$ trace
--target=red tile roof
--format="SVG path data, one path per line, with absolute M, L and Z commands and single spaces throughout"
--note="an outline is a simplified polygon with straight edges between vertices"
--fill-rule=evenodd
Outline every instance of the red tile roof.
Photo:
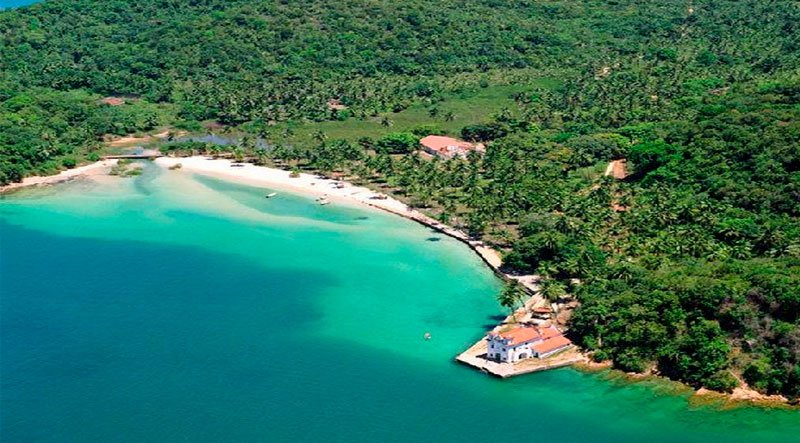
M 529 341 L 541 339 L 541 336 L 539 332 L 536 328 L 528 327 L 519 327 L 497 334 L 502 338 L 510 340 L 509 345 L 514 346 Z
M 539 330 L 541 336 L 543 340 L 547 340 L 554 337 L 562 336 L 562 334 L 556 327 L 551 325 L 550 327 L 544 328 Z
M 625 179 L 627 175 L 626 166 L 626 159 L 616 160 L 611 162 L 613 166 L 612 167 L 612 177 L 616 179 Z
M 543 341 L 532 345 L 531 348 L 539 354 L 545 354 L 567 346 L 572 344 L 572 342 L 564 336 L 559 334 Z
M 525 326 L 521 326 L 499 333 L 490 333 L 489 337 L 498 337 L 509 340 L 508 346 L 516 346 L 531 341 L 537 341 L 542 340 L 544 344 L 554 339 L 565 340 L 569 344 L 571 342 L 563 336 L 561 332 L 554 326 L 550 326 L 545 328 L 540 328 Z
M 101 98 L 101 103 L 112 106 L 117 106 L 121 105 L 125 103 L 125 101 L 123 98 L 115 97 L 106 97 L 102 99 Z
M 479 144 L 477 145 L 461 140 L 445 136 L 429 135 L 420 140 L 421 145 L 434 152 L 444 156 L 451 156 L 461 154 L 465 154 L 472 150 L 481 150 L 484 146 Z

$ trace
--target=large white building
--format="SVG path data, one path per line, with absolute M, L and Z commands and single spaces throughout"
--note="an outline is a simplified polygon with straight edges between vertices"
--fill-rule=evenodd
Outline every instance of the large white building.
M 492 332 L 487 335 L 487 358 L 504 362 L 512 363 L 529 358 L 544 358 L 573 345 L 565 336 L 553 326 L 543 328 L 520 326 L 504 332 L 496 333 Z

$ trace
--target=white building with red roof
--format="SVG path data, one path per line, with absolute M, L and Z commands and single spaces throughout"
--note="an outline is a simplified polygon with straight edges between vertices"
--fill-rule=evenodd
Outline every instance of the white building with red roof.
M 436 135 L 430 135 L 421 139 L 420 142 L 422 149 L 432 155 L 447 159 L 458 157 L 464 158 L 468 155 L 470 151 L 484 152 L 484 144 L 475 144 L 461 140 L 449 137 Z
M 545 358 L 571 346 L 572 342 L 568 339 L 554 326 L 542 328 L 526 326 L 520 326 L 500 333 L 490 332 L 487 336 L 487 358 L 504 362 L 511 363 L 530 358 Z

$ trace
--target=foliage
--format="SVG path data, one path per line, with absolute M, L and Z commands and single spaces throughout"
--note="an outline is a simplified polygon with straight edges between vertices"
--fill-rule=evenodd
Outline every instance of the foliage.
M 576 296 L 580 303 L 570 326 L 581 345 L 625 370 L 654 370 L 697 386 L 730 391 L 739 375 L 757 390 L 800 398 L 800 77 L 800 11 L 792 1 L 680 2 L 603 1 L 595 0 L 532 2 L 493 0 L 424 2 L 415 0 L 369 2 L 218 0 L 188 2 L 89 0 L 49 0 L 34 7 L 0 13 L 0 182 L 17 181 L 28 173 L 52 171 L 95 154 L 103 134 L 126 134 L 172 123 L 195 130 L 206 119 L 252 133 L 232 148 L 190 143 L 169 143 L 164 151 L 210 153 L 233 149 L 235 157 L 263 164 L 271 160 L 299 174 L 300 170 L 338 171 L 379 187 L 506 251 L 505 267 L 540 274 L 548 297 Z M 485 155 L 473 153 L 466 159 L 425 159 L 412 154 L 421 136 L 440 130 L 487 144 Z M 610 160 L 626 158 L 629 176 L 616 181 L 602 174 Z M 507 286 L 499 300 L 509 308 L 517 307 L 516 290 Z M 103 95 L 129 96 L 121 107 L 99 104 Z M 256 137 L 270 141 L 270 150 L 256 148 Z
M 503 306 L 513 313 L 523 302 L 528 297 L 520 282 L 515 280 L 507 281 L 502 291 L 497 296 L 498 302 Z
M 412 133 L 396 132 L 387 134 L 376 141 L 375 146 L 382 152 L 394 154 L 407 154 L 418 148 L 420 138 L 416 135 Z
M 90 157 L 97 159 L 96 152 L 100 147 L 102 137 L 107 134 L 121 134 L 152 129 L 165 123 L 169 118 L 161 107 L 137 100 L 121 106 L 110 106 L 101 104 L 99 95 L 78 91 L 61 92 L 43 88 L 22 89 L 17 83 L 0 81 L 0 144 L 2 151 L 0 158 L 0 185 L 20 180 L 31 173 L 48 174 L 56 172 L 60 169 L 74 167 L 79 162 Z

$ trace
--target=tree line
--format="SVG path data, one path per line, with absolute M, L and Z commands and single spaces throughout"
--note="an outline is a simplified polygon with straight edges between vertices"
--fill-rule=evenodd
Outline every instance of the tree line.
M 634 0 L 525 2 L 494 0 L 467 2 L 348 2 L 168 1 L 52 0 L 32 7 L 0 13 L 0 145 L 0 180 L 11 181 L 38 169 L 68 166 L 69 158 L 95 152 L 103 135 L 174 124 L 192 129 L 209 120 L 250 133 L 231 151 L 239 159 L 339 176 L 383 190 L 504 250 L 507 269 L 541 274 L 544 293 L 554 299 L 570 295 L 581 301 L 570 324 L 570 334 L 599 360 L 611 359 L 616 367 L 631 371 L 654 371 L 694 385 L 727 391 L 743 381 L 760 391 L 800 398 L 800 34 L 800 12 L 790 0 L 639 2 Z M 450 135 L 487 143 L 486 155 L 471 154 L 467 159 L 426 159 L 414 153 L 419 138 L 436 130 L 429 124 L 403 132 L 391 130 L 390 115 L 418 102 L 431 105 L 430 122 L 446 117 L 432 110 L 442 98 L 472 88 L 511 83 L 526 86 L 512 96 L 515 105 Z M 305 143 L 289 144 L 270 128 L 279 122 L 371 119 L 386 118 L 385 134 L 352 142 L 316 133 Z M 629 175 L 619 181 L 603 175 L 609 160 L 626 159 Z M 221 148 L 191 141 L 163 147 L 176 152 L 216 152 Z M 123 107 L 110 107 L 97 102 L 104 94 L 136 97 Z M 530 80 L 538 75 L 557 77 L 561 84 L 545 89 Z

